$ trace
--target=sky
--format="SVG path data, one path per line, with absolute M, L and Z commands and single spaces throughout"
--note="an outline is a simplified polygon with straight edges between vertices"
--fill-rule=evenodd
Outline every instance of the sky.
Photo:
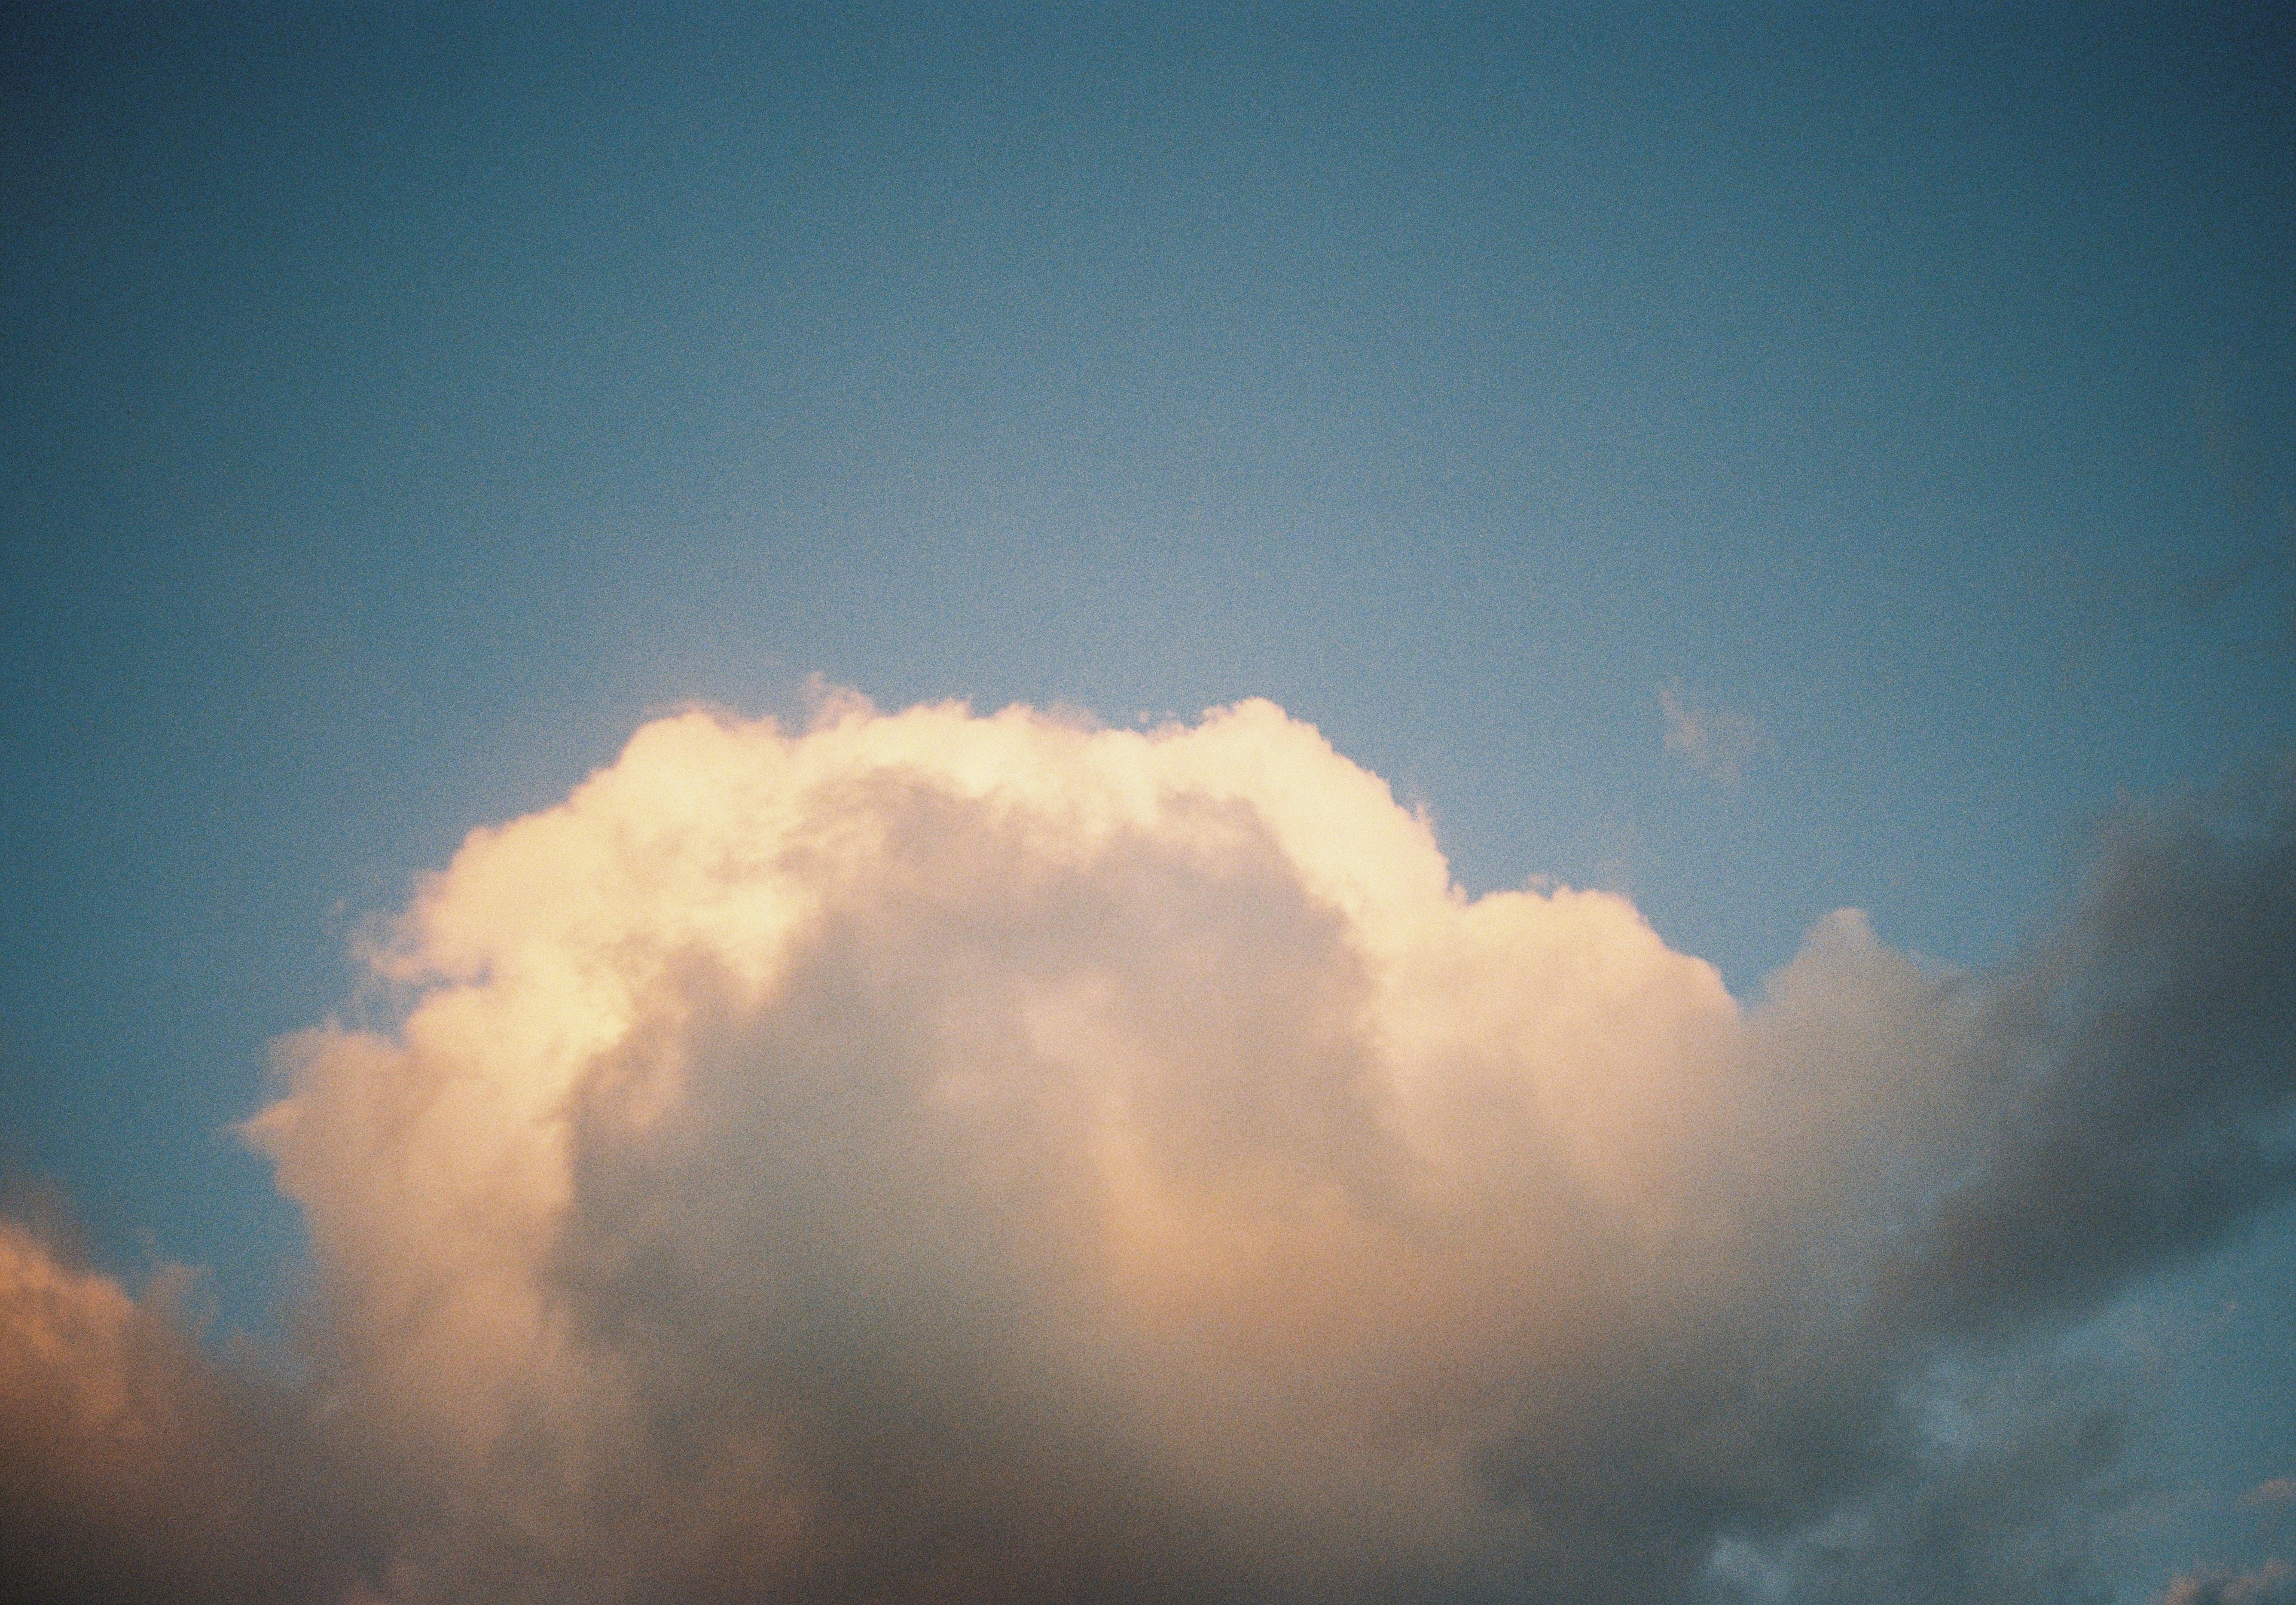
M 2274 8 L 275 8 L 9 10 L 0 171 L 0 1554 L 42 1594 L 386 1601 L 814 1598 L 2296 1601 L 2296 32 Z M 70 1569 L 132 1530 L 121 1571 Z

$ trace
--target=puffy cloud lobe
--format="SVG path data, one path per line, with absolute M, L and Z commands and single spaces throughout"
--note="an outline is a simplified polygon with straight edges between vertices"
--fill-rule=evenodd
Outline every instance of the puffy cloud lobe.
M 140 1303 L 112 1280 L 70 1265 L 22 1228 L 0 1221 L 0 1593 L 57 1604 L 162 1599 L 226 1601 L 332 1599 L 357 1575 L 357 1522 L 325 1494 L 333 1478 L 319 1474 L 291 1402 L 215 1369 L 186 1338 L 175 1314 L 182 1279 L 164 1277 Z
M 2194 807 L 2126 825 L 2063 931 L 1997 978 L 1938 977 L 1885 948 L 1854 913 L 1831 916 L 1750 1010 L 1613 896 L 1564 890 L 1463 897 L 1425 826 L 1308 728 L 1258 702 L 1145 734 L 942 706 L 884 717 L 848 700 L 804 733 L 693 715 L 653 725 L 559 807 L 472 837 L 373 961 L 404 1016 L 390 1031 L 327 1027 L 282 1044 L 288 1094 L 250 1127 L 308 1216 L 324 1290 L 325 1441 L 391 1467 L 395 1536 L 370 1585 L 396 1600 L 1518 1599 L 2050 1597 L 2079 1580 L 2084 1514 L 2111 1502 L 2121 1427 L 2110 1382 L 2026 1363 L 2020 1347 L 2172 1257 L 2202 1250 L 2288 1190 L 2292 829 L 2284 785 L 2238 817 Z

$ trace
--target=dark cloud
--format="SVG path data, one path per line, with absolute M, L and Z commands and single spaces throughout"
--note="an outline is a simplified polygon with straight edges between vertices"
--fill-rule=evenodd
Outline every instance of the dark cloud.
M 2296 1094 L 2296 798 L 2286 774 L 2245 797 L 2211 798 L 2126 815 L 2112 828 L 2085 896 L 2062 929 L 2006 974 L 1988 998 L 1973 1085 L 1999 1105 L 1972 1175 L 1948 1194 L 1898 1275 L 1897 1290 L 1938 1322 L 1959 1327 L 2087 1307 L 2136 1274 L 2202 1249 L 2296 1187 L 2296 1134 L 2288 1119 Z

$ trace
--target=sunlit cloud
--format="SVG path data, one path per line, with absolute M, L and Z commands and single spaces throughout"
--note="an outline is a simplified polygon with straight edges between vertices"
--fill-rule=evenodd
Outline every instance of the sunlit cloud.
M 1425 823 L 1308 726 L 1259 701 L 1147 732 L 944 704 L 886 716 L 841 695 L 802 731 L 694 713 L 651 725 L 561 805 L 471 837 L 370 955 L 388 1024 L 327 1023 L 278 1044 L 283 1095 L 246 1127 L 308 1221 L 317 1279 L 308 1388 L 282 1407 L 232 1397 L 209 1439 L 288 1438 L 304 1465 L 364 1468 L 367 1529 L 314 1506 L 236 1541 L 252 1553 L 316 1524 L 348 1568 L 242 1595 L 418 1600 L 1920 1598 L 1947 1567 L 2008 1597 L 2070 1564 L 2120 1446 L 2116 1383 L 2048 1355 L 2044 1339 L 2287 1195 L 2295 862 L 2286 789 L 2124 821 L 2068 921 L 2001 974 L 1942 975 L 1890 950 L 1852 910 L 1829 916 L 1751 1003 L 1612 895 L 1555 888 L 1464 897 Z M 131 1392 L 128 1331 L 168 1331 L 116 1285 L 62 1269 L 21 1241 L 7 1332 L 13 1398 L 72 1415 L 68 1441 L 100 1443 Z M 187 1496 L 223 1471 L 162 1454 L 147 1474 Z M 168 1388 L 225 1389 L 172 1336 Z
M 111 1279 L 70 1265 L 25 1230 L 0 1221 L 0 1576 L 5 1598 L 48 1601 L 176 1599 L 215 1601 L 324 1598 L 351 1581 L 361 1519 L 350 1509 L 343 1479 L 318 1474 L 298 1402 L 216 1368 L 193 1343 L 178 1314 L 184 1282 L 180 1271 L 162 1273 L 139 1300 Z

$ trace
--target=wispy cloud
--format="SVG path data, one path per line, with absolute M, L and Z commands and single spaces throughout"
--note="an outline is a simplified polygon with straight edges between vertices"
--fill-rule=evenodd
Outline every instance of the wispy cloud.
M 1659 687 L 1658 700 L 1664 722 L 1664 749 L 1678 756 L 1697 772 L 1726 786 L 1734 786 L 1742 780 L 1746 765 L 1768 743 L 1767 735 L 1758 723 L 1732 710 L 1694 701 L 1677 681 Z
M 2190 1575 L 2177 1578 L 2161 1596 L 2161 1605 L 2290 1605 L 2296 1601 L 2296 1569 L 2282 1560 L 2272 1559 L 2251 1569 Z

